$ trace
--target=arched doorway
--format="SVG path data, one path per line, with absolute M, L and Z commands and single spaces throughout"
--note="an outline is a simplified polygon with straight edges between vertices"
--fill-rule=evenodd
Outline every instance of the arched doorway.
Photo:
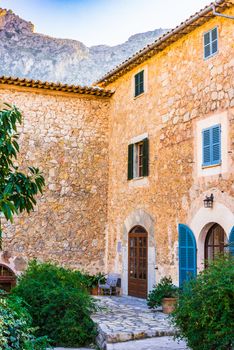
M 128 255 L 129 259 L 128 264 L 128 295 L 143 298 L 147 298 L 147 286 L 148 264 L 148 235 L 146 230 L 141 226 L 135 226 L 129 233 Z
M 0 289 L 5 291 L 9 293 L 14 286 L 15 286 L 16 282 L 16 277 L 14 273 L 11 269 L 6 266 L 2 264 L 0 264 Z
M 228 242 L 227 237 L 223 228 L 218 224 L 215 224 L 211 226 L 211 227 L 208 231 L 206 236 L 205 243 L 205 258 L 206 264 L 205 262 L 205 267 L 207 267 L 207 262 L 213 260 L 217 254 L 224 253 L 226 247 Z

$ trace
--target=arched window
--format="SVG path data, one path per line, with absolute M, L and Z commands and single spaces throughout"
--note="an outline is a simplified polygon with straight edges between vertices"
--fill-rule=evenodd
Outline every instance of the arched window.
M 225 249 L 227 245 L 227 238 L 225 233 L 223 229 L 220 225 L 216 224 L 214 224 L 209 230 L 206 237 L 205 244 L 205 253 L 206 267 L 207 265 L 207 261 L 211 260 L 215 260 L 214 259 L 217 254 L 224 253 Z
M 0 264 L 0 290 L 3 290 L 7 292 L 10 292 L 11 288 L 15 286 L 16 282 L 16 277 L 12 270 L 6 266 L 2 264 Z

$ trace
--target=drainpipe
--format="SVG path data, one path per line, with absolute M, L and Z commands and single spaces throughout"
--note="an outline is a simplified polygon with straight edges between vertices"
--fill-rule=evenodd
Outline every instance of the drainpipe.
M 232 19 L 233 21 L 234 17 L 234 16 L 227 15 L 216 12 L 215 4 L 213 4 L 212 7 L 213 11 L 213 15 L 223 17 L 228 19 Z

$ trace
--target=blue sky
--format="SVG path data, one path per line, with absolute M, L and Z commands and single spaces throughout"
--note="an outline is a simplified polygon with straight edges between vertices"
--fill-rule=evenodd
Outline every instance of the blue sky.
M 30 20 L 35 26 L 35 31 L 41 33 L 50 35 L 54 37 L 75 39 L 81 41 L 88 46 L 100 44 L 116 45 L 125 41 L 132 35 L 136 33 L 143 32 L 159 28 L 172 28 L 206 5 L 211 2 L 208 0 L 0 0 L 0 7 L 11 9 L 26 20 Z

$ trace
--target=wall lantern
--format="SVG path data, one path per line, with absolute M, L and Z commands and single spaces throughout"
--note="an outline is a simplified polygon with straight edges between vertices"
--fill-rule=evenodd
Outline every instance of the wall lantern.
M 203 200 L 204 204 L 204 207 L 207 208 L 213 208 L 213 205 L 214 197 L 212 193 L 210 196 L 205 196 L 207 197 Z

